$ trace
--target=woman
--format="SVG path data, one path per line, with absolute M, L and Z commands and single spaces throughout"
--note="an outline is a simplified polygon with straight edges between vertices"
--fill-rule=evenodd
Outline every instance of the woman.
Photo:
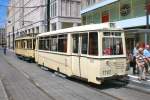
M 143 48 L 139 48 L 138 51 L 137 55 L 136 56 L 136 63 L 139 69 L 139 78 L 137 79 L 141 80 L 145 80 L 146 79 L 145 70 L 145 58 L 143 54 Z

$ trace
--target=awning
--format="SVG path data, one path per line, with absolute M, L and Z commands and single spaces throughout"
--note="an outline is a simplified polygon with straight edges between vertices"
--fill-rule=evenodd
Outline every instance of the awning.
M 124 29 L 125 33 L 133 33 L 137 34 L 146 33 L 150 34 L 150 29 L 125 29 L 125 31 Z

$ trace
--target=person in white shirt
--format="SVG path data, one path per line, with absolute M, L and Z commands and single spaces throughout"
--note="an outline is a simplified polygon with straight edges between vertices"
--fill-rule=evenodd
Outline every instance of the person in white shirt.
M 136 74 L 136 56 L 138 52 L 139 47 L 139 43 L 137 43 L 133 50 L 133 63 L 132 68 L 133 66 L 133 74 Z

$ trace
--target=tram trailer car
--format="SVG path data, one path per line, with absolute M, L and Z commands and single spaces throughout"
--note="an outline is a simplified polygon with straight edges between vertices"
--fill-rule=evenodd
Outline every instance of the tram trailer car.
M 89 83 L 90 82 L 97 84 L 101 84 L 105 79 L 120 77 L 127 75 L 126 74 L 126 66 L 127 68 L 126 59 L 125 38 L 123 30 L 121 28 L 117 28 L 114 23 L 104 23 L 102 24 L 94 24 L 63 29 L 55 31 L 40 34 L 36 36 L 35 60 L 38 64 L 45 66 L 49 68 L 60 72 L 70 77 L 74 77 L 72 76 L 78 77 L 82 79 L 86 79 Z
M 25 37 L 20 37 L 15 39 L 15 52 L 18 57 L 24 59 L 25 60 L 34 61 L 35 59 L 35 37 L 27 36 Z

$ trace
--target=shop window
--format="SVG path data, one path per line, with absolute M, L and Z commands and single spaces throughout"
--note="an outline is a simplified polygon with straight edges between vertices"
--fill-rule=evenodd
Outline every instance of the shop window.
M 79 34 L 74 34 L 73 37 L 73 53 L 78 53 L 78 49 L 79 41 Z
M 67 35 L 61 35 L 59 36 L 58 37 L 58 52 L 67 52 Z
M 88 34 L 87 33 L 83 33 L 82 35 L 81 33 L 82 42 L 82 46 L 81 53 L 83 54 L 87 54 L 88 42 Z
M 97 32 L 90 32 L 89 35 L 89 55 L 98 55 L 98 36 Z

